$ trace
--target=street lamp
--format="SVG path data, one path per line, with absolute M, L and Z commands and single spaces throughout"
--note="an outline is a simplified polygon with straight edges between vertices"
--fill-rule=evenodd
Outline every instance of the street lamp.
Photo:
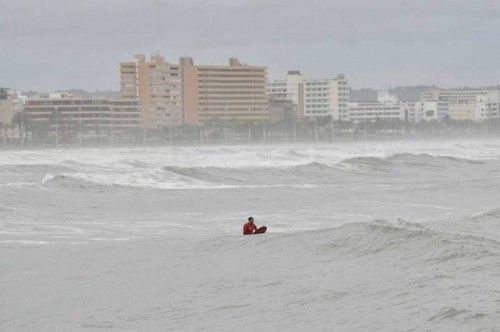
M 227 119 L 228 113 L 228 109 L 226 106 L 225 110 L 224 119 L 224 141 L 227 145 Z

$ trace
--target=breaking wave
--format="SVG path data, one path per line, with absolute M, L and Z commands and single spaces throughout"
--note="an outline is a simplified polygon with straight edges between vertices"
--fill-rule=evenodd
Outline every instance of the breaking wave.
M 445 231 L 430 228 L 431 226 L 399 219 L 396 223 L 383 220 L 376 220 L 369 222 L 357 222 L 345 224 L 337 227 L 305 231 L 290 232 L 259 239 L 259 250 L 273 254 L 278 250 L 285 250 L 290 247 L 307 251 L 313 256 L 318 256 L 326 261 L 330 255 L 333 260 L 343 256 L 356 257 L 377 257 L 387 259 L 397 254 L 400 259 L 416 266 L 433 265 L 440 266 L 444 265 L 469 267 L 468 264 L 475 262 L 477 266 L 482 259 L 492 263 L 500 258 L 500 243 L 495 239 L 456 232 L 449 229 Z M 247 246 L 244 242 L 236 240 L 228 242 L 228 238 L 214 238 L 206 241 L 213 250 L 233 250 L 232 246 Z M 488 268 L 489 264 L 483 264 L 484 268 Z M 472 217 L 468 222 L 473 223 Z
M 166 165 L 158 162 L 136 158 L 120 159 L 104 162 L 86 162 L 67 159 L 58 162 L 41 164 L 15 164 L 1 165 L 0 170 L 6 178 L 10 176 L 14 178 L 29 174 L 34 175 L 30 178 L 18 181 L 10 179 L 5 183 L 36 183 L 36 176 L 40 184 L 72 188 L 95 188 L 99 190 L 106 188 L 183 189 L 206 189 L 217 188 L 283 186 L 311 186 L 336 185 L 360 176 L 377 176 L 382 174 L 395 175 L 404 173 L 437 172 L 445 168 L 450 171 L 454 168 L 464 170 L 468 168 L 499 166 L 500 161 L 495 159 L 486 161 L 448 156 L 435 156 L 423 153 L 419 154 L 404 153 L 390 154 L 384 157 L 364 156 L 340 159 L 333 150 L 330 158 L 316 158 L 304 152 L 280 151 L 279 158 L 269 157 L 267 161 L 255 165 L 227 164 L 232 161 L 227 159 L 225 165 L 206 166 L 201 163 L 190 166 L 171 164 Z M 288 164 L 281 158 L 288 155 Z
M 354 166 L 361 169 L 382 170 L 386 170 L 393 169 L 398 166 L 415 167 L 423 166 L 424 167 L 446 167 L 453 166 L 453 164 L 472 164 L 476 165 L 485 163 L 484 161 L 448 156 L 435 156 L 428 154 L 420 154 L 400 153 L 398 154 L 394 154 L 387 157 L 357 157 L 348 159 L 341 162 L 341 164 Z

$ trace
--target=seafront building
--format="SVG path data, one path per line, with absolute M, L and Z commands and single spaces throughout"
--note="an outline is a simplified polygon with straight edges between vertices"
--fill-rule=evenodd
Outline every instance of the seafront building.
M 429 121 L 438 120 L 439 108 L 439 103 L 436 101 L 417 101 L 413 102 L 409 102 L 403 103 L 408 121 L 413 122 Z
M 0 140 L 5 142 L 13 138 L 17 138 L 19 134 L 20 123 L 15 121 L 15 115 L 22 112 L 23 108 L 24 100 L 24 96 L 19 95 L 14 89 L 0 88 Z
M 15 99 L 15 94 L 13 90 L 4 88 L 0 90 L 0 127 L 8 127 L 12 125 L 12 121 L 15 111 L 16 106 Z
M 145 55 L 141 54 L 134 56 L 133 60 L 128 62 L 124 62 L 120 64 L 120 70 L 121 92 L 122 98 L 129 99 L 138 99 L 140 103 L 142 112 L 142 126 L 145 128 L 159 128 L 171 126 L 177 126 L 183 124 L 181 93 L 181 80 L 178 64 L 170 64 L 165 58 L 157 53 L 151 56 L 149 61 L 146 61 Z
M 332 79 L 320 79 L 308 80 L 304 78 L 300 71 L 293 70 L 288 72 L 285 80 L 274 80 L 267 83 L 267 93 L 271 99 L 291 100 L 297 107 L 297 119 L 331 116 L 333 120 L 348 120 L 348 111 L 349 89 L 345 76 L 341 74 Z
M 349 103 L 349 119 L 354 122 L 374 121 L 378 119 L 383 120 L 397 120 L 413 122 L 430 121 L 438 119 L 439 102 L 433 101 L 421 101 L 403 102 L 399 100 L 398 96 L 386 90 L 381 91 L 377 91 L 377 102 L 365 102 Z
M 385 104 L 396 104 L 400 102 L 400 101 L 397 95 L 394 94 L 387 90 L 381 90 L 377 91 L 377 102 Z
M 377 102 L 354 102 L 348 103 L 348 119 L 353 123 L 381 120 L 405 120 L 407 115 L 405 105 L 399 102 L 397 96 L 392 94 L 388 91 L 377 91 Z
M 486 101 L 485 102 L 485 106 L 487 110 L 487 115 L 489 119 L 499 119 L 500 117 L 500 90 L 488 90 L 488 97 Z
M 374 121 L 378 119 L 383 120 L 405 120 L 405 112 L 404 108 L 402 104 L 386 104 L 378 102 L 361 102 L 359 103 L 349 103 L 349 120 L 352 122 L 359 122 Z
M 375 119 L 398 119 L 411 122 L 432 121 L 441 121 L 447 119 L 465 121 L 481 122 L 490 119 L 499 118 L 500 114 L 500 89 L 454 89 L 446 90 L 437 88 L 425 91 L 420 95 L 417 101 L 401 102 L 396 95 L 388 91 L 377 91 L 377 102 L 365 102 L 349 103 L 349 119 L 354 122 L 365 121 L 371 121 Z
M 473 121 L 477 122 L 500 117 L 500 89 L 440 89 L 436 88 L 424 92 L 419 96 L 420 101 L 433 101 L 438 103 L 438 118 L 443 119 L 447 117 L 453 120 Z
M 75 96 L 65 93 L 54 93 L 47 97 L 29 98 L 24 107 L 26 119 L 34 135 L 42 136 L 44 135 L 53 136 L 59 141 L 78 139 L 111 139 L 136 134 L 141 126 L 141 109 L 137 99 L 122 99 L 86 98 Z
M 274 123 L 282 122 L 289 124 L 295 123 L 297 120 L 297 105 L 290 100 L 282 99 L 269 99 L 269 122 Z
M 377 102 L 367 102 L 349 103 L 349 119 L 352 121 L 369 121 L 375 119 L 400 119 L 411 122 L 432 121 L 442 121 L 446 119 L 479 122 L 500 117 L 500 89 L 443 89 L 436 88 L 427 90 L 420 94 L 417 101 L 400 101 L 396 95 L 388 91 L 377 91 Z
M 227 65 L 196 65 L 191 57 L 183 57 L 180 61 L 180 69 L 182 80 L 182 94 L 183 124 L 194 125 L 211 121 L 231 120 L 244 121 L 269 120 L 268 99 L 266 93 L 267 67 L 241 63 L 237 58 L 230 58 Z

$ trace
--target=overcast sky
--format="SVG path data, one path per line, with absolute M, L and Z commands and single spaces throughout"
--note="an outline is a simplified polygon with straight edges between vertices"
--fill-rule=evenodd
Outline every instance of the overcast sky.
M 173 62 L 183 55 L 193 56 L 196 63 L 226 63 L 228 57 L 235 56 L 247 63 L 268 65 L 270 78 L 281 78 L 290 69 L 300 69 L 307 78 L 323 78 L 345 73 L 353 88 L 367 87 L 381 89 L 403 85 L 436 84 L 444 87 L 500 84 L 500 0 L 459 0 L 365 1 L 309 0 L 300 1 L 268 0 L 167 0 L 161 1 L 133 0 L 72 0 L 50 1 L 0 0 L 0 85 L 25 90 L 49 91 L 63 88 L 106 89 L 119 90 L 118 63 L 129 59 L 136 53 L 149 54 L 156 49 Z

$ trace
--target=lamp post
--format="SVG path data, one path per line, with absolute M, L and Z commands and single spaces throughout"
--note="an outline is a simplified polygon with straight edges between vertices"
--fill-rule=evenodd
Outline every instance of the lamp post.
M 82 113 L 82 109 L 81 107 L 77 110 L 79 110 L 79 144 L 82 145 L 82 120 L 81 118 L 82 116 L 81 111 Z
M 169 124 L 170 140 L 170 145 L 173 145 L 173 123 L 172 110 L 170 107 L 169 118 Z
M 111 145 L 114 145 L 114 108 L 110 108 L 110 112 L 111 112 L 110 116 L 110 120 L 111 138 Z
M 297 139 L 297 112 L 296 110 L 293 114 L 293 142 L 296 143 Z
M 251 144 L 251 121 L 253 120 L 249 119 L 248 128 L 248 143 Z M 251 113 L 251 108 L 247 109 L 249 110 L 249 113 Z
M 265 121 L 266 120 L 262 119 L 262 141 L 264 144 L 265 140 L 266 133 L 265 126 Z
M 225 110 L 224 121 L 224 130 L 223 128 L 224 136 L 224 143 L 227 144 L 227 119 L 228 109 L 226 106 Z
M 198 122 L 199 130 L 200 143 L 203 143 L 204 139 L 204 125 L 199 123 Z M 198 114 L 201 114 L 203 109 L 204 108 L 200 107 L 198 109 Z
M 52 113 L 55 124 L 55 144 L 57 147 L 59 139 L 58 134 L 58 117 L 57 112 L 58 108 L 56 107 L 54 112 Z
M 333 145 L 335 132 L 334 127 L 334 120 L 333 113 L 330 118 L 331 122 L 330 120 L 331 132 L 331 142 Z

